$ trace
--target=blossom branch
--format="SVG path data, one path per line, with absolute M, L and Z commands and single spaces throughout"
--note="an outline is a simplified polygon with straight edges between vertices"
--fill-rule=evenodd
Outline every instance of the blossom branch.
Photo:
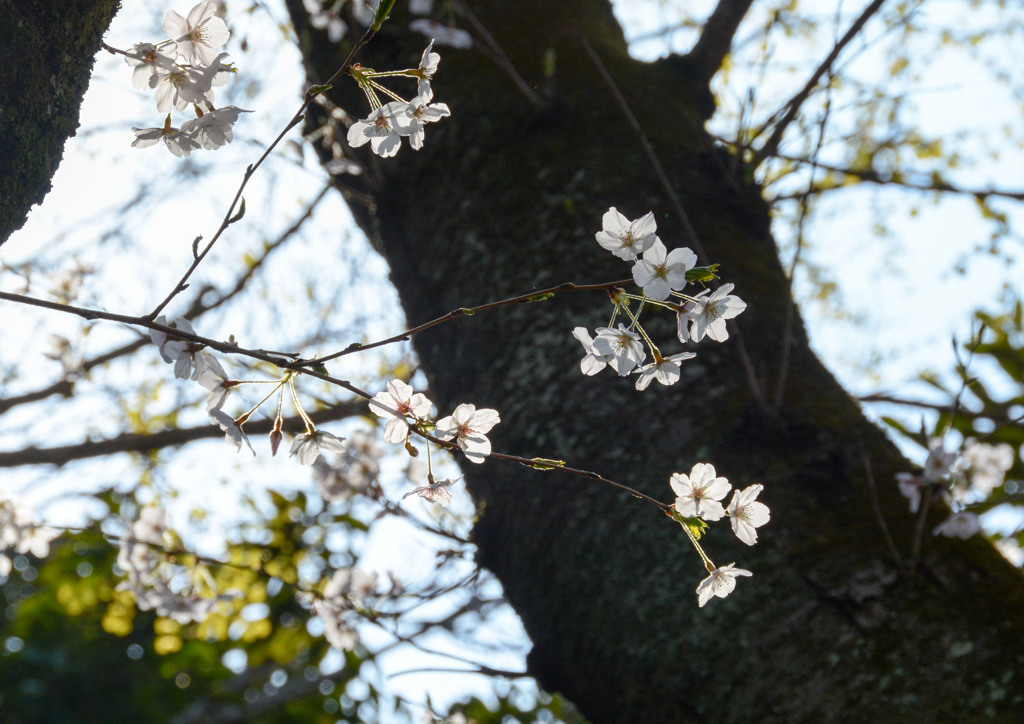
M 255 163 L 248 166 L 233 199 L 226 212 L 220 226 L 201 252 L 194 254 L 194 258 L 188 269 L 165 299 L 152 311 L 147 315 L 147 319 L 154 320 L 172 299 L 188 287 L 187 281 L 209 253 L 219 238 L 230 225 L 239 220 L 244 212 L 244 200 L 239 208 L 243 190 L 250 179 L 283 139 L 288 132 L 303 120 L 305 111 L 316 98 L 327 90 L 343 75 L 347 72 L 357 54 L 373 37 L 377 33 L 376 22 L 353 47 L 342 64 L 324 84 L 311 87 L 306 91 L 302 104 L 285 126 L 260 156 Z

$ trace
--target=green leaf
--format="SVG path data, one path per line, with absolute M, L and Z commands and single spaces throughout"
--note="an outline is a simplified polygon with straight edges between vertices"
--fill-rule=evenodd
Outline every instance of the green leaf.
M 566 463 L 564 460 L 559 460 L 536 457 L 531 459 L 530 463 L 530 467 L 537 470 L 552 470 L 564 467 Z
M 686 272 L 686 280 L 690 282 L 705 283 L 718 278 L 717 272 L 720 264 L 713 264 L 705 267 L 695 267 Z
M 307 97 L 318 95 L 325 92 L 333 87 L 331 84 L 325 84 L 323 85 L 314 85 L 309 88 L 306 93 Z

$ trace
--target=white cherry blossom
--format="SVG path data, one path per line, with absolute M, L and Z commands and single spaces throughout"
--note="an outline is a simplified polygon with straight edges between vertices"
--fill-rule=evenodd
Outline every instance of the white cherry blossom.
M 338 453 L 345 453 L 344 440 L 326 431 L 315 430 L 311 433 L 307 432 L 296 436 L 290 449 L 290 454 L 296 456 L 299 463 L 303 465 L 313 465 L 322 452 L 326 451 Z
M 668 253 L 662 241 L 655 236 L 654 243 L 643 253 L 643 257 L 637 261 L 633 268 L 632 273 L 635 283 L 643 288 L 644 295 L 653 300 L 662 301 L 668 299 L 670 292 L 683 289 L 687 285 L 686 272 L 694 267 L 697 261 L 696 255 L 689 248 L 677 248 Z
M 168 11 L 163 26 L 169 37 L 177 43 L 178 51 L 193 65 L 210 65 L 217 56 L 216 49 L 222 46 L 228 41 L 230 34 L 224 21 L 215 15 L 216 3 L 207 1 L 195 5 L 189 12 L 186 19 L 173 10 Z
M 572 334 L 583 346 L 587 355 L 580 362 L 580 367 L 583 374 L 590 376 L 594 375 L 603 370 L 614 357 L 612 354 L 600 354 L 595 351 L 593 340 L 588 330 L 584 327 L 575 327 Z
M 725 516 L 725 510 L 720 501 L 726 496 L 732 487 L 724 477 L 717 477 L 713 465 L 706 463 L 696 463 L 689 474 L 674 473 L 670 480 L 670 485 L 678 497 L 675 502 L 675 509 L 682 515 L 688 517 L 699 517 L 706 521 L 716 521 Z
M 604 248 L 610 251 L 616 256 L 624 260 L 630 261 L 635 259 L 652 246 L 657 238 L 655 235 L 656 225 L 653 212 L 649 212 L 638 220 L 631 221 L 617 211 L 616 207 L 612 207 L 602 216 L 603 229 L 596 234 L 596 240 Z
M 686 342 L 687 337 L 686 324 L 690 321 L 689 339 L 697 343 L 706 336 L 716 341 L 723 342 L 729 337 L 725 321 L 737 316 L 746 308 L 746 304 L 739 297 L 730 295 L 735 284 L 728 283 L 723 285 L 708 296 L 709 292 L 705 290 L 692 302 L 687 303 L 684 308 L 685 316 L 681 311 L 677 323 L 677 330 L 680 341 Z
M 374 396 L 369 402 L 370 409 L 375 414 L 386 419 L 384 438 L 387 442 L 402 443 L 408 435 L 409 428 L 406 417 L 417 419 L 425 417 L 429 414 L 432 403 L 421 393 L 414 393 L 412 387 L 403 381 L 397 379 L 387 383 L 387 389 Z
M 655 378 L 661 384 L 667 386 L 674 385 L 681 378 L 681 362 L 696 357 L 695 353 L 685 352 L 662 358 L 637 370 L 638 378 L 635 386 L 637 390 L 645 390 Z
M 748 545 L 754 545 L 757 541 L 757 535 L 756 528 L 768 523 L 770 519 L 770 511 L 767 505 L 757 501 L 756 498 L 763 489 L 763 484 L 754 484 L 741 491 L 735 490 L 727 510 L 734 533 L 743 542 Z
M 933 532 L 936 535 L 941 535 L 947 537 L 954 537 L 962 539 L 967 539 L 978 533 L 981 529 L 980 522 L 978 515 L 969 511 L 960 511 L 949 518 L 937 526 Z
M 429 483 L 425 486 L 418 487 L 403 496 L 403 500 L 411 496 L 416 495 L 425 499 L 430 502 L 436 503 L 444 508 L 450 504 L 451 500 L 451 493 L 446 489 L 452 485 L 457 481 L 447 479 Z
M 701 581 L 697 589 L 699 600 L 699 606 L 703 607 L 713 597 L 725 598 L 735 589 L 737 576 L 753 576 L 752 572 L 748 570 L 735 568 L 735 562 L 715 569 L 708 577 Z
M 473 404 L 463 403 L 458 406 L 451 415 L 440 420 L 436 424 L 435 433 L 438 438 L 445 440 L 455 438 L 457 444 L 471 463 L 483 463 L 485 458 L 491 451 L 491 444 L 486 435 L 494 425 L 501 421 L 498 411 L 488 408 L 477 410 Z
M 637 333 L 629 330 L 620 323 L 618 328 L 600 327 L 596 330 L 598 336 L 594 339 L 593 346 L 594 353 L 599 356 L 608 358 L 608 364 L 621 376 L 626 376 L 636 367 L 644 362 L 646 355 L 641 336 Z
M 396 155 L 401 145 L 401 135 L 408 135 L 408 127 L 402 125 L 406 117 L 405 108 L 408 104 L 392 101 L 379 107 L 373 111 L 364 119 L 353 124 L 348 131 L 347 140 L 351 146 L 358 147 L 370 142 L 372 151 L 382 157 L 391 157 Z
M 178 51 L 175 43 L 171 41 L 157 46 L 151 43 L 137 43 L 125 56 L 126 63 L 133 68 L 132 84 L 136 89 L 143 90 L 149 88 L 151 78 L 159 72 L 165 72 L 174 67 Z
M 210 150 L 218 148 L 233 140 L 233 126 L 237 121 L 241 113 L 253 112 L 232 106 L 207 111 L 202 115 L 183 124 L 181 129 L 182 133 L 191 134 L 205 149 Z
M 399 120 L 402 135 L 408 135 L 411 147 L 416 150 L 422 149 L 425 132 L 425 124 L 439 121 L 443 117 L 450 116 L 450 109 L 446 104 L 442 103 L 435 104 L 431 103 L 433 95 L 429 82 L 421 82 L 419 94 L 408 103 L 402 110 L 403 118 Z

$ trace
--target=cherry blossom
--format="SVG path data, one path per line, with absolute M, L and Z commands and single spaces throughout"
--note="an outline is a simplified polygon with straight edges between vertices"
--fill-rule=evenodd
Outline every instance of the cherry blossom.
M 213 103 L 214 97 L 212 86 L 213 76 L 208 75 L 195 68 L 175 67 L 157 72 L 150 77 L 150 88 L 154 89 L 157 109 L 162 112 L 169 112 L 173 108 L 181 112 L 191 104 L 200 104 Z
M 219 109 L 209 110 L 198 117 L 182 125 L 181 132 L 189 134 L 196 138 L 203 148 L 210 150 L 218 148 L 233 140 L 233 126 L 237 121 L 241 113 L 253 112 L 232 106 L 228 106 Z
M 240 451 L 243 443 L 248 447 L 251 452 L 255 453 L 246 435 L 238 421 L 220 409 L 213 409 L 208 411 L 211 421 L 219 426 L 225 433 L 225 439 L 234 445 L 236 451 Z
M 196 369 L 193 377 L 201 386 L 210 391 L 207 399 L 206 408 L 208 412 L 222 407 L 231 389 L 237 384 L 233 381 L 228 379 L 227 375 L 220 363 L 213 355 L 206 352 L 200 352 L 196 357 Z
M 499 413 L 493 409 L 476 409 L 473 404 L 463 403 L 458 406 L 451 415 L 440 420 L 436 424 L 435 433 L 440 439 L 447 440 L 455 438 L 457 444 L 471 463 L 483 463 L 485 458 L 491 451 L 491 444 L 486 435 L 494 425 L 500 422 Z
M 151 43 L 138 43 L 129 51 L 125 55 L 125 61 L 133 69 L 132 83 L 135 88 L 142 90 L 149 88 L 151 78 L 159 72 L 165 72 L 174 67 L 177 56 L 177 45 L 171 41 L 157 46 Z
M 165 126 L 160 128 L 131 128 L 137 138 L 130 144 L 136 148 L 146 148 L 162 141 L 171 153 L 179 157 L 189 156 L 192 150 L 199 149 L 200 145 L 193 136 L 170 126 L 170 116 L 168 116 Z
M 290 449 L 290 454 L 296 456 L 299 463 L 303 465 L 313 465 L 322 452 L 326 451 L 340 453 L 344 452 L 343 438 L 338 437 L 328 432 L 320 430 L 315 430 L 297 435 Z
M 348 130 L 347 139 L 351 146 L 358 147 L 370 142 L 372 151 L 382 157 L 391 157 L 396 155 L 401 145 L 401 135 L 407 135 L 408 127 L 400 125 L 406 117 L 404 110 L 408 104 L 394 101 L 376 108 L 364 119 L 357 122 Z
M 658 359 L 653 363 L 644 366 L 637 370 L 638 378 L 635 386 L 637 390 L 644 390 L 650 385 L 651 381 L 656 379 L 660 384 L 667 386 L 673 385 L 681 378 L 681 362 L 696 357 L 695 353 L 685 352 Z
M 957 452 L 945 451 L 943 438 L 934 438 L 928 441 L 929 453 L 925 462 L 922 475 L 924 483 L 931 483 L 940 482 L 950 474 L 951 468 L 957 457 Z
M 418 95 L 422 95 L 425 89 L 429 89 L 429 84 L 437 70 L 440 59 L 440 55 L 432 51 L 434 41 L 432 39 L 422 54 L 418 69 L 417 77 L 420 79 L 417 90 Z
M 919 510 L 921 498 L 922 482 L 921 477 L 908 472 L 897 473 L 896 477 L 900 494 L 908 499 L 910 512 L 916 514 Z
M 434 20 L 424 18 L 420 18 L 409 23 L 409 29 L 431 38 L 438 44 L 460 49 L 467 49 L 473 46 L 473 40 L 469 33 L 463 30 L 451 27 Z
M 433 95 L 429 82 L 421 81 L 420 90 L 417 96 L 410 101 L 402 110 L 404 116 L 399 123 L 403 135 L 409 135 L 410 144 L 413 149 L 418 150 L 422 148 L 425 133 L 424 128 L 426 123 L 432 123 L 450 115 L 450 108 L 445 103 L 431 104 Z
M 448 479 L 432 482 L 427 485 L 418 487 L 403 496 L 403 500 L 411 496 L 416 495 L 439 505 L 443 508 L 447 507 L 451 501 L 451 493 L 446 489 L 453 485 L 456 481 Z
M 978 515 L 969 511 L 961 511 L 956 513 L 935 528 L 933 532 L 936 535 L 941 535 L 947 537 L 954 537 L 963 539 L 967 539 L 980 532 L 980 521 Z
M 611 207 L 602 217 L 603 229 L 596 234 L 596 240 L 604 248 L 610 251 L 616 256 L 624 260 L 630 261 L 635 259 L 652 246 L 657 238 L 655 235 L 656 225 L 653 212 L 649 212 L 638 220 L 631 221 L 617 211 L 616 207 Z
M 748 545 L 754 545 L 757 541 L 757 535 L 756 528 L 768 523 L 770 519 L 770 512 L 768 506 L 755 500 L 763 489 L 763 485 L 756 484 L 748 487 L 742 491 L 736 490 L 727 510 L 735 535 L 743 542 Z
M 224 21 L 215 15 L 217 5 L 213 2 L 202 2 L 192 7 L 186 19 L 171 9 L 166 15 L 163 26 L 169 37 L 177 42 L 178 50 L 192 65 L 210 65 L 217 55 L 216 49 L 227 43 L 230 34 Z
M 638 333 L 628 330 L 624 325 L 620 324 L 617 329 L 602 327 L 596 328 L 597 336 L 594 340 L 593 345 L 594 353 L 602 357 L 608 357 L 608 364 L 621 376 L 626 376 L 646 359 L 646 354 L 641 337 Z
M 633 279 L 637 285 L 642 287 L 645 296 L 656 301 L 663 301 L 669 298 L 670 291 L 682 290 L 687 285 L 686 272 L 697 264 L 697 256 L 689 248 L 677 248 L 668 253 L 662 241 L 656 237 L 653 244 L 643 254 L 642 259 L 638 260 L 632 270 Z
M 608 354 L 601 355 L 595 351 L 593 340 L 588 330 L 584 327 L 575 327 L 572 334 L 583 346 L 587 355 L 580 361 L 580 367 L 583 374 L 590 376 L 594 375 L 603 370 L 614 357 L 614 355 Z
M 396 379 L 387 384 L 387 390 L 377 394 L 369 402 L 370 411 L 387 420 L 385 427 L 384 438 L 387 442 L 402 443 L 408 435 L 409 426 L 405 418 L 409 415 L 416 420 L 425 417 L 429 414 L 432 403 L 421 393 L 414 393 L 412 387 L 401 380 Z
M 696 463 L 689 474 L 675 473 L 671 476 L 670 485 L 678 497 L 675 502 L 675 509 L 682 515 L 688 517 L 699 517 L 706 521 L 716 521 L 725 516 L 725 510 L 720 501 L 726 496 L 732 487 L 724 477 L 717 477 L 713 465 L 705 463 Z
M 725 321 L 739 315 L 747 306 L 739 297 L 729 295 L 735 285 L 727 282 L 708 296 L 708 290 L 704 290 L 695 300 L 686 304 L 683 310 L 686 316 L 681 312 L 678 319 L 678 338 L 685 343 L 687 337 L 686 322 L 690 322 L 689 338 L 695 342 L 699 342 L 706 336 L 716 341 L 723 342 L 729 337 Z
M 735 562 L 715 569 L 708 577 L 701 581 L 697 589 L 699 606 L 703 607 L 713 597 L 725 598 L 735 589 L 737 576 L 753 576 L 752 572 L 748 570 L 735 568 Z

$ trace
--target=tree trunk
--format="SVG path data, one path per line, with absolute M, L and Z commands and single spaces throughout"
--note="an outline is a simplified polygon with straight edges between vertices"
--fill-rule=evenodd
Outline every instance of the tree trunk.
M 486 313 L 418 335 L 414 342 L 442 415 L 462 401 L 499 409 L 503 420 L 491 435 L 496 451 L 562 458 L 670 502 L 669 475 L 710 461 L 739 488 L 760 481 L 773 514 L 756 547 L 745 547 L 720 523 L 704 539 L 717 564 L 734 562 L 755 572 L 728 598 L 698 609 L 694 587 L 706 574 L 681 530 L 654 508 L 608 487 L 557 472 L 535 472 L 499 462 L 462 466 L 480 513 L 474 533 L 479 561 L 497 574 L 534 644 L 527 666 L 545 688 L 565 693 L 593 722 L 867 722 L 1008 721 L 1024 707 L 1024 579 L 979 536 L 966 542 L 932 537 L 927 526 L 921 559 L 908 567 L 916 520 L 896 492 L 893 475 L 910 467 L 810 352 L 801 321 L 795 321 L 782 406 L 764 405 L 780 374 L 789 289 L 769 229 L 769 210 L 739 161 L 714 144 L 702 128 L 710 109 L 707 73 L 692 73 L 686 56 L 647 64 L 631 59 L 607 1 L 485 0 L 471 7 L 541 104 L 534 106 L 479 39 L 475 50 L 446 50 L 433 85 L 437 101 L 449 103 L 453 116 L 428 128 L 424 150 L 382 160 L 361 152 L 367 171 L 340 183 L 361 226 L 386 257 L 411 325 L 456 309 L 568 281 L 583 283 L 627 277 L 629 268 L 594 243 L 603 212 L 613 205 L 633 219 L 652 209 L 667 247 L 687 245 L 681 222 L 619 105 L 583 46 L 584 37 L 602 59 L 651 142 L 707 253 L 749 305 L 726 344 L 703 343 L 677 387 L 639 392 L 610 373 L 584 378 L 576 365 L 583 352 L 570 333 L 573 327 L 606 325 L 609 306 L 601 294 L 568 292 L 548 301 Z M 408 18 L 400 7 L 359 61 L 378 70 L 415 66 L 426 39 L 403 33 Z M 323 82 L 344 52 L 308 27 L 299 1 L 291 2 L 311 82 Z M 878 506 L 899 551 L 900 565 L 888 554 L 868 478 L 877 481 Z M 333 90 L 346 109 L 367 109 L 350 81 Z M 740 344 L 749 356 L 756 386 L 740 363 Z M 666 323 L 656 330 L 667 340 L 674 332 Z
M 95 56 L 100 47 L 102 36 L 120 5 L 118 0 L 0 0 L 0 28 L 4 29 L 4 47 L 5 71 L 0 77 L 0 125 L 4 129 L 0 141 L 0 245 L 23 224 L 32 205 L 40 203 L 50 188 L 50 182 L 62 158 L 65 141 L 78 129 L 81 101 L 90 79 Z

